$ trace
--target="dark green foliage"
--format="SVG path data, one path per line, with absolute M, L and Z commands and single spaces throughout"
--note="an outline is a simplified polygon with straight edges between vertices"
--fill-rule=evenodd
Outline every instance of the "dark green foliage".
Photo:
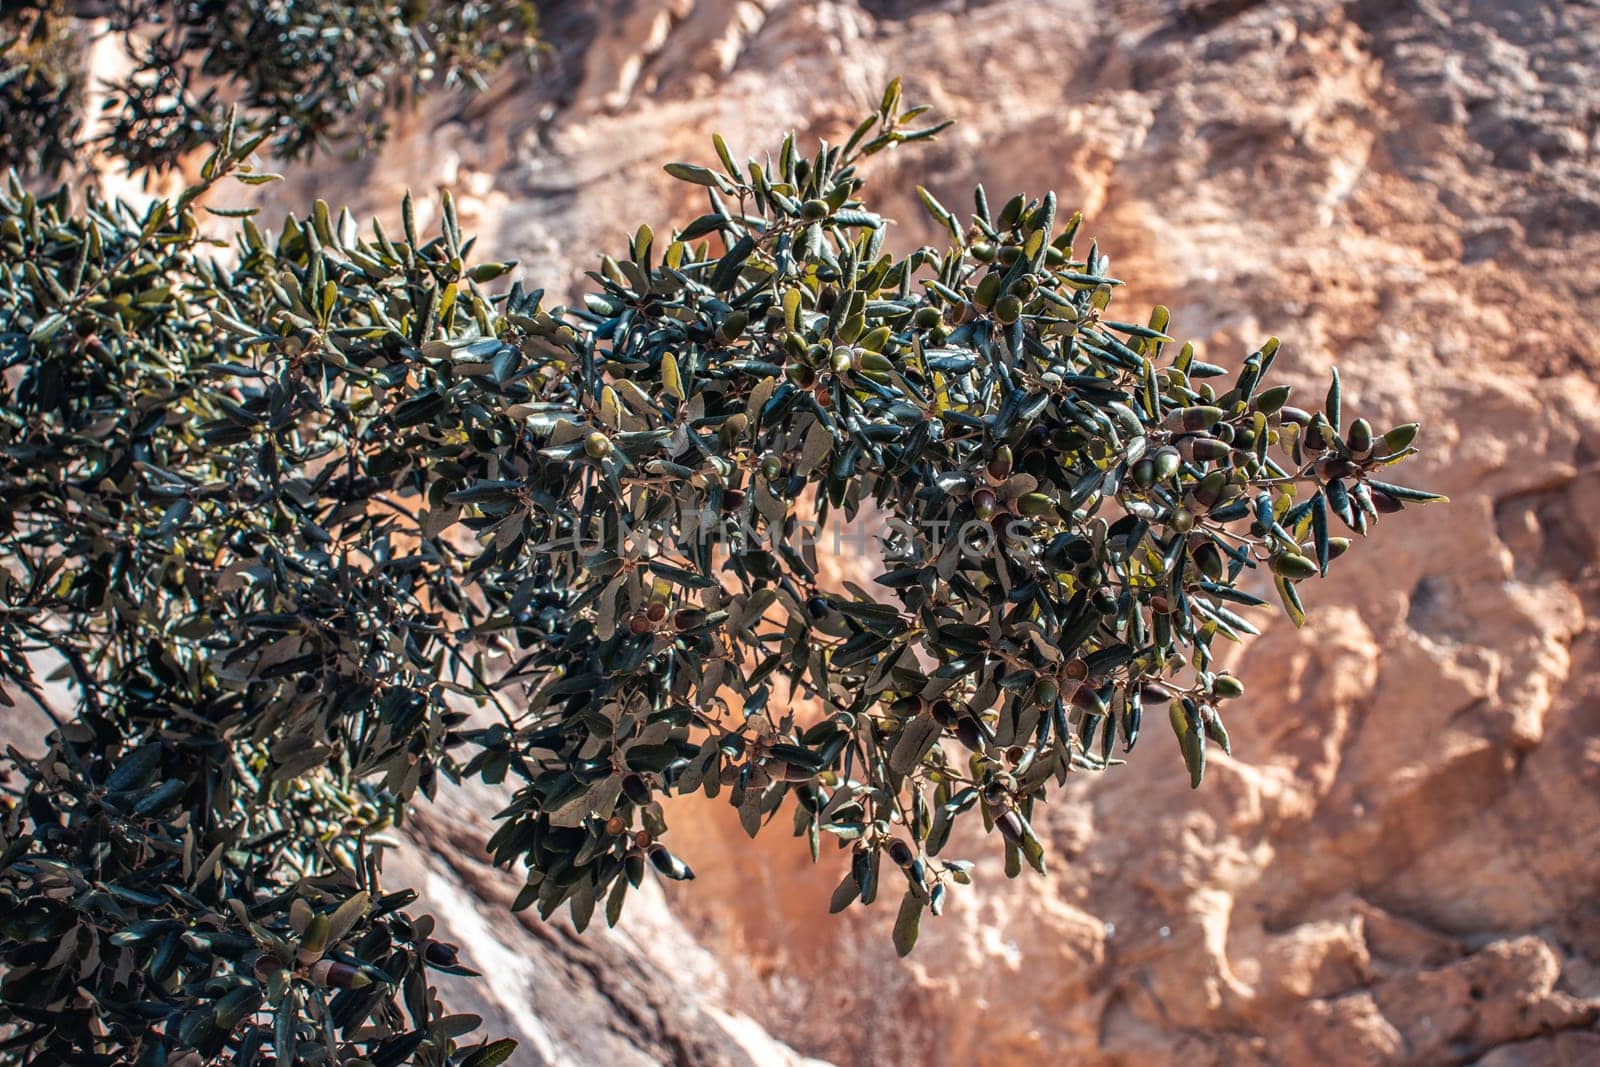
M 30 20 L 18 12 L 0 17 L 0 167 L 17 166 L 27 171 L 58 172 L 73 159 L 73 145 L 81 127 L 80 115 L 86 74 L 80 44 L 75 41 L 65 20 Z
M 168 168 L 189 153 L 211 146 L 234 109 L 244 130 L 271 134 L 270 147 L 278 157 L 299 157 L 317 146 L 353 139 L 358 145 L 382 138 L 382 113 L 402 97 L 426 85 L 481 85 L 482 78 L 511 54 L 530 54 L 536 18 L 532 0 L 404 0 L 296 0 L 292 3 L 243 0 L 24 0 L 4 5 L 0 25 L 0 166 L 50 174 L 83 155 L 83 42 L 104 22 L 133 59 L 131 71 L 106 83 L 106 131 L 93 147 L 126 161 L 131 171 Z
M 63 195 L 39 201 L 14 188 L 0 203 L 0 362 L 9 370 L 0 394 L 0 612 L 0 655 L 10 695 L 37 691 L 32 665 L 58 662 L 82 700 L 42 761 L 10 756 L 27 788 L 9 804 L 0 885 L 1 1017 L 18 1027 L 11 1054 L 29 1063 L 63 1062 L 98 1048 L 156 1065 L 181 1048 L 243 1064 L 294 1044 L 307 1063 L 335 1044 L 379 1062 L 441 1063 L 475 1019 L 446 1016 L 430 992 L 424 966 L 455 966 L 430 936 L 431 922 L 402 912 L 415 893 L 377 890 L 375 840 L 434 762 L 412 758 L 456 722 L 404 666 L 406 648 L 389 664 L 380 643 L 406 640 L 403 625 L 382 632 L 383 617 L 341 618 L 347 608 L 405 616 L 417 569 L 393 562 L 353 573 L 353 557 L 385 542 L 381 519 L 328 527 L 354 540 L 334 552 L 307 535 L 334 496 L 363 499 L 331 472 L 318 483 L 298 480 L 322 448 L 289 423 L 318 418 L 300 372 L 278 366 L 292 397 L 245 368 L 276 363 L 215 323 L 228 312 L 287 326 L 267 261 L 251 257 L 236 274 L 209 261 L 187 199 L 140 214 L 95 201 L 75 216 Z M 287 422 L 262 422 L 253 441 L 213 446 L 229 416 L 274 405 Z M 247 143 L 207 164 L 216 177 L 250 153 Z M 380 759 L 399 769 L 392 790 L 372 768 Z M 304 242 L 276 267 L 315 259 Z M 419 280 L 451 268 L 416 265 Z
M 1231 375 L 1169 341 L 1165 308 L 1143 324 L 1114 321 L 1107 261 L 1047 197 L 978 205 L 968 224 L 924 194 L 950 245 L 897 258 L 882 251 L 886 223 L 861 199 L 860 157 L 932 134 L 894 88 L 846 144 L 737 167 L 719 138 L 720 170 L 672 164 L 671 175 L 705 188 L 709 210 L 670 238 L 641 227 L 622 255 L 602 258 L 580 309 L 547 308 L 538 292 L 485 290 L 504 265 L 475 265 L 447 199 L 441 236 L 371 232 L 320 205 L 274 238 L 246 219 L 228 266 L 211 257 L 186 199 L 144 212 L 10 192 L 0 210 L 0 680 L 31 692 L 35 664 L 53 662 L 82 699 L 41 762 L 16 759 L 24 788 L 8 819 L 0 878 L 1 1004 L 35 1055 L 198 1046 L 204 1056 L 269 1051 L 445 1062 L 456 1026 L 424 992 L 423 962 L 454 963 L 377 883 L 376 836 L 443 780 L 472 776 L 516 786 L 488 848 L 528 877 L 517 906 L 613 921 L 648 867 L 679 881 L 693 874 L 666 846 L 666 796 L 726 791 L 751 834 L 785 810 L 815 855 L 831 837 L 852 859 L 832 908 L 898 895 L 900 951 L 973 864 L 941 855 L 954 823 L 974 812 L 999 835 L 1011 873 L 1046 860 L 1029 818 L 1071 771 L 1103 769 L 1139 737 L 1145 704 L 1168 711 L 1191 782 L 1200 784 L 1208 745 L 1229 745 L 1217 706 L 1243 687 L 1212 668 L 1211 641 L 1248 635 L 1246 575 L 1270 576 L 1298 625 L 1298 587 L 1348 546 L 1328 533 L 1328 511 L 1355 532 L 1425 493 L 1372 483 L 1372 473 L 1411 454 L 1410 430 L 1371 435 L 1364 451 L 1340 435 L 1337 394 L 1315 415 L 1263 385 L 1279 346 L 1269 340 Z M 827 586 L 802 523 L 861 522 L 869 508 L 895 518 L 875 589 Z M 204 172 L 214 182 L 250 152 L 225 141 Z M 332 996 L 326 958 L 371 982 Z

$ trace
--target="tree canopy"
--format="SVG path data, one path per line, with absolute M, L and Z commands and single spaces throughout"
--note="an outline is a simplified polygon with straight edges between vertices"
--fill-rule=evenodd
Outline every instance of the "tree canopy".
M 408 199 L 399 234 L 317 205 L 270 234 L 244 213 L 227 248 L 208 239 L 196 206 L 214 183 L 243 175 L 271 132 L 223 126 L 196 188 L 146 207 L 32 194 L 14 180 L 0 206 L 0 693 L 49 705 L 44 672 L 73 692 L 41 759 L 17 751 L 0 856 L 0 1016 L 27 1062 L 490 1064 L 512 1053 L 439 1004 L 426 971 L 461 967 L 409 888 L 381 884 L 381 847 L 410 807 L 471 776 L 512 790 L 487 849 L 527 878 L 514 907 L 613 922 L 644 877 L 693 878 L 670 844 L 668 797 L 725 794 L 751 835 L 779 820 L 811 849 L 849 857 L 833 910 L 891 895 L 902 953 L 973 866 L 946 848 L 958 823 L 990 830 L 1012 876 L 1049 860 L 1030 820 L 1072 773 L 1105 770 L 1136 744 L 1149 707 L 1176 739 L 1175 765 L 1197 788 L 1243 686 L 1214 663 L 1213 642 L 1247 640 L 1264 591 L 1300 626 L 1302 586 L 1328 570 L 1378 516 L 1439 497 L 1389 481 L 1387 468 L 1413 454 L 1414 424 L 1378 430 L 1346 409 L 1338 382 L 1306 409 L 1271 379 L 1276 338 L 1225 368 L 1173 340 L 1165 307 L 1135 322 L 1113 316 L 1110 263 L 1049 194 L 990 203 L 981 187 L 962 216 L 921 193 L 945 242 L 896 256 L 865 194 L 861 163 L 876 152 L 936 135 L 895 83 L 845 142 L 738 162 L 719 137 L 711 164 L 670 163 L 670 176 L 703 189 L 706 213 L 660 237 L 646 225 L 595 270 L 577 307 L 558 307 L 476 255 L 446 196 L 439 235 L 419 234 Z M 887 517 L 873 585 L 826 582 L 810 526 Z
M 243 131 L 268 133 L 267 147 L 279 158 L 301 158 L 317 148 L 346 142 L 362 148 L 384 138 L 386 110 L 418 90 L 439 86 L 481 87 L 484 77 L 512 55 L 534 56 L 537 17 L 532 0 L 273 0 L 19 0 L 0 9 L 0 167 L 50 174 L 96 150 L 126 163 L 130 172 L 164 170 L 213 146 L 229 117 Z M 128 59 L 127 70 L 114 73 L 87 70 L 86 48 L 91 26 L 116 38 Z M 95 116 L 85 114 L 91 89 L 103 94 L 103 131 L 88 135 Z

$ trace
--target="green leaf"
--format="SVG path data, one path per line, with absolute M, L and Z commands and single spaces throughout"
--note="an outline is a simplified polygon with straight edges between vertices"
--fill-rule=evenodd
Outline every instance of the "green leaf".
M 1326 577 L 1330 553 L 1327 517 L 1323 495 L 1319 492 L 1311 497 L 1311 515 L 1315 549 L 1320 574 Z
M 1286 612 L 1292 623 L 1298 628 L 1303 627 L 1306 622 L 1306 616 L 1298 595 L 1292 582 L 1281 575 L 1274 575 L 1274 583 Z
M 365 914 L 370 904 L 370 895 L 365 891 L 358 891 L 342 903 L 330 916 L 329 943 L 335 944 L 341 941 L 346 935 Z
M 1331 373 L 1331 381 L 1325 403 L 1324 412 L 1329 423 L 1337 433 L 1341 428 L 1342 390 L 1338 369 L 1334 368 Z
M 1397 485 L 1368 478 L 1365 481 L 1369 488 L 1383 492 L 1400 501 L 1421 503 L 1448 502 L 1449 498 L 1444 495 L 1428 491 Z
M 886 87 L 879 106 L 879 116 L 885 120 L 895 115 L 901 96 L 901 79 L 897 76 L 890 81 Z
M 902 957 L 907 956 L 915 946 L 920 930 L 920 921 L 924 903 L 922 896 L 909 888 L 902 899 L 893 928 L 893 941 L 897 954 Z
M 941 726 L 929 715 L 920 715 L 908 720 L 903 724 L 889 759 L 889 769 L 899 775 L 909 774 L 922 760 L 933 747 L 941 734 Z
M 858 898 L 860 893 L 860 888 L 853 873 L 847 873 L 832 894 L 829 906 L 829 914 L 835 914 L 843 910 Z
M 693 164 L 681 163 L 670 163 L 663 166 L 666 173 L 679 180 L 706 187 L 715 188 L 727 193 L 734 193 L 734 187 L 724 178 L 707 168 Z
M 508 1061 L 510 1057 L 517 1047 L 517 1042 L 511 1039 L 499 1039 L 472 1051 L 460 1061 L 460 1067 L 495 1067 Z
M 952 213 L 947 209 L 924 187 L 919 185 L 916 189 L 917 195 L 930 215 L 951 233 L 952 239 L 960 240 L 961 236 L 960 226 Z
M 29 340 L 35 344 L 42 344 L 47 342 L 55 336 L 66 326 L 68 321 L 65 315 L 57 312 L 46 316 L 37 323 L 29 333 Z
M 730 177 L 737 181 L 740 177 L 740 171 L 731 154 L 723 137 L 719 134 L 713 133 L 712 138 L 714 147 L 719 158 Z
M 676 358 L 671 352 L 663 354 L 661 368 L 663 387 L 664 392 L 681 403 L 686 397 Z

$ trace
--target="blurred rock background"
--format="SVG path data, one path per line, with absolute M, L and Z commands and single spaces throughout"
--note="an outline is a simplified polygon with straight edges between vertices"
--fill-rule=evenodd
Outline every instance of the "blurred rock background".
M 1105 0 L 571 0 L 542 4 L 553 50 L 535 75 L 507 76 L 484 96 L 441 98 L 396 119 L 395 140 L 371 160 L 304 165 L 263 193 L 268 216 L 323 198 L 392 220 L 408 187 L 426 224 L 435 190 L 452 189 L 487 258 L 516 258 L 524 281 L 570 298 L 597 249 L 621 249 L 635 224 L 684 222 L 701 208 L 659 170 L 663 161 L 711 159 L 710 132 L 722 131 L 738 157 L 774 150 L 785 128 L 841 140 L 893 75 L 957 126 L 937 142 L 873 161 L 870 186 L 901 251 L 937 237 L 910 193 L 917 182 L 959 207 L 980 180 L 993 200 L 1055 188 L 1111 257 L 1128 319 L 1168 303 L 1175 333 L 1202 342 L 1211 361 L 1232 365 L 1270 333 L 1284 337 L 1283 380 L 1316 391 L 1336 363 L 1354 404 L 1382 426 L 1420 416 L 1425 454 L 1410 479 L 1454 498 L 1387 524 L 1313 593 L 1311 626 L 1300 632 L 1262 610 L 1264 635 L 1232 664 L 1250 688 L 1231 720 L 1236 758 L 1216 757 L 1203 789 L 1189 792 L 1171 735 L 1156 729 L 1116 773 L 1081 777 L 1043 817 L 1052 874 L 1005 881 L 994 842 L 958 839 L 948 851 L 981 858 L 978 877 L 901 963 L 889 943 L 892 905 L 830 919 L 826 899 L 840 872 L 776 827 L 751 844 L 721 802 L 679 806 L 671 842 L 700 875 L 680 891 L 642 893 L 617 931 L 577 935 L 505 911 L 521 879 L 486 866 L 480 853 L 498 797 L 444 790 L 390 870 L 416 886 L 486 979 L 454 991 L 456 1003 L 524 1042 L 516 1062 L 576 1064 L 1025 1064 L 1575 1064 L 1600 1062 L 1600 582 L 1600 346 L 1595 325 L 1600 253 L 1600 7 L 1591 0 Z

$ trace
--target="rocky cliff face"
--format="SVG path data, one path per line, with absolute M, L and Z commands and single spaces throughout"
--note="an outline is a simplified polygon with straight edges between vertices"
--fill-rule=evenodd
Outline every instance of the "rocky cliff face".
M 994 196 L 1056 188 L 1130 282 L 1127 305 L 1170 304 L 1176 329 L 1228 364 L 1269 333 L 1285 337 L 1285 380 L 1310 388 L 1336 363 L 1360 404 L 1393 421 L 1420 414 L 1427 458 L 1415 479 L 1454 499 L 1388 524 L 1317 593 L 1306 632 L 1277 619 L 1233 666 L 1251 690 L 1233 719 L 1235 758 L 1218 757 L 1201 791 L 1189 792 L 1174 742 L 1154 733 L 1121 770 L 1078 781 L 1040 821 L 1050 837 L 1051 875 L 1006 882 L 991 842 L 956 842 L 984 858 L 977 879 L 902 964 L 888 942 L 891 914 L 825 915 L 836 871 L 778 832 L 748 843 L 729 809 L 709 803 L 677 812 L 673 845 L 701 874 L 685 891 L 641 901 L 617 932 L 575 937 L 559 926 L 522 925 L 502 910 L 518 879 L 483 866 L 476 851 L 490 798 L 428 813 L 405 864 L 490 979 L 462 995 L 524 1044 L 527 1063 L 773 1063 L 808 1055 L 843 1063 L 1395 1063 L 1574 1064 L 1600 1061 L 1600 639 L 1600 400 L 1593 309 L 1600 285 L 1600 7 L 1510 0 L 1182 0 L 928 0 L 617 0 L 552 6 L 546 26 L 560 45 L 539 74 L 408 117 L 385 154 L 345 173 L 304 175 L 270 192 L 276 205 L 301 205 L 313 191 L 364 210 L 392 211 L 402 188 L 452 187 L 486 248 L 559 294 L 638 221 L 683 220 L 693 208 L 658 170 L 664 160 L 707 157 L 714 128 L 741 154 L 763 152 L 791 122 L 813 135 L 839 136 L 893 73 L 958 126 L 935 145 L 876 164 L 877 207 L 903 220 L 893 239 L 903 248 L 933 237 L 908 191 L 916 181 L 958 205 L 980 179 Z

